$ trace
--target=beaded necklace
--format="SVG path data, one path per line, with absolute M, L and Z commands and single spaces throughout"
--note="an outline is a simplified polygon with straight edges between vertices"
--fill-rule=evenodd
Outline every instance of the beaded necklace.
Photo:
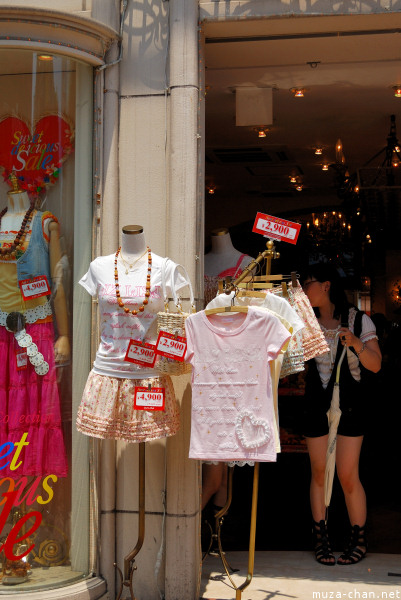
M 148 258 L 148 262 L 146 287 L 145 298 L 141 306 L 137 309 L 130 310 L 129 308 L 125 306 L 121 298 L 119 288 L 119 284 L 117 263 L 118 257 L 121 251 L 121 247 L 119 247 L 115 255 L 114 266 L 115 264 L 114 273 L 115 285 L 117 302 L 120 307 L 128 314 L 136 315 L 140 312 L 143 312 L 145 307 L 149 301 L 148 299 L 150 295 L 151 277 L 151 266 L 152 264 L 151 249 L 147 246 Z
M 30 222 L 32 218 L 32 214 L 34 209 L 34 205 L 32 204 L 27 211 L 22 221 L 21 227 L 10 247 L 6 248 L 2 247 L 0 250 L 0 254 L 2 258 L 18 259 L 23 253 L 22 244 L 25 238 Z M 0 229 L 1 227 L 1 222 L 2 218 L 8 210 L 8 206 L 1 211 L 0 216 Z

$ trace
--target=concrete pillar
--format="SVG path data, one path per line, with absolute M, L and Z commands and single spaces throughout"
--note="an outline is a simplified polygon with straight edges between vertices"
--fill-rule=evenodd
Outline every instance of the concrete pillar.
M 169 199 L 167 246 L 167 253 L 186 266 L 190 274 L 191 281 L 195 282 L 197 246 L 197 229 L 201 228 L 197 221 L 198 131 L 199 80 L 198 69 L 198 8 L 196 0 L 170 0 L 170 94 Z M 198 589 L 200 570 L 200 540 L 199 531 L 200 467 L 197 461 L 188 460 L 191 398 L 190 375 L 174 378 L 175 391 L 182 399 L 181 406 L 182 426 L 179 434 L 168 441 L 167 501 L 166 548 L 166 600 L 194 599 L 199 597 Z

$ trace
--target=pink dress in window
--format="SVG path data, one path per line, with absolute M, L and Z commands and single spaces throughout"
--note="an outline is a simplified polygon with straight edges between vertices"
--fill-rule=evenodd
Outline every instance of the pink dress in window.
M 247 313 L 226 313 L 207 316 L 204 311 L 192 315 L 186 319 L 187 349 L 186 360 L 192 364 L 192 408 L 191 435 L 189 457 L 195 459 L 218 461 L 246 460 L 271 462 L 276 460 L 275 442 L 273 428 L 274 417 L 272 384 L 268 362 L 276 358 L 285 342 L 290 338 L 290 334 L 277 317 L 250 306 Z

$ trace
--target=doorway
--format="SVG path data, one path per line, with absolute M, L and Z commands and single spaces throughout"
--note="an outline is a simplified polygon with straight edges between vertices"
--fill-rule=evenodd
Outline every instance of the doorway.
M 266 240 L 251 230 L 258 211 L 303 224 L 297 246 L 279 242 L 280 259 L 272 264 L 273 273 L 303 272 L 307 263 L 328 256 L 343 272 L 351 300 L 369 313 L 385 316 L 380 333 L 384 359 L 382 373 L 378 379 L 378 398 L 371 429 L 364 442 L 360 473 L 367 492 L 370 548 L 372 552 L 401 553 L 401 503 L 394 484 L 397 467 L 397 428 L 400 412 L 394 391 L 397 387 L 395 375 L 400 362 L 398 345 L 401 316 L 401 245 L 396 232 L 401 226 L 401 171 L 397 132 L 398 121 L 401 137 L 401 100 L 396 90 L 401 74 L 401 61 L 394 60 L 395 30 L 378 28 L 374 18 L 353 17 L 353 30 L 345 32 L 344 23 L 335 17 L 323 18 L 306 17 L 301 20 L 284 19 L 210 23 L 204 24 L 205 42 L 206 137 L 205 150 L 205 253 L 211 249 L 211 231 L 227 227 L 235 250 L 255 258 L 265 247 Z M 281 385 L 280 410 L 283 450 L 276 463 L 261 464 L 256 550 L 299 550 L 311 548 L 309 496 L 309 459 L 298 431 L 299 390 L 303 383 L 296 378 Z M 233 501 L 223 527 L 223 548 L 229 550 L 242 550 L 248 547 L 252 468 L 234 468 Z M 272 122 L 259 122 L 251 104 L 248 125 L 237 125 L 237 93 L 258 89 L 271 90 Z M 335 481 L 330 518 L 335 536 L 334 545 L 340 547 L 349 527 L 342 495 Z

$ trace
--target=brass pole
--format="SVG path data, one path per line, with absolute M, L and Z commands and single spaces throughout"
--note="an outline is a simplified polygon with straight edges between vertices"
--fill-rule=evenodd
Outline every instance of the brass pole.
M 114 565 L 118 572 L 120 577 L 120 588 L 116 600 L 120 600 L 124 586 L 129 588 L 131 600 L 135 600 L 132 582 L 133 574 L 137 567 L 134 563 L 136 555 L 138 554 L 143 544 L 145 533 L 145 442 L 141 442 L 139 445 L 139 457 L 138 462 L 139 466 L 138 485 L 139 489 L 138 502 L 138 535 L 137 542 L 134 548 L 124 559 L 124 574 L 115 562 Z
M 145 531 L 145 442 L 141 442 L 139 445 L 139 476 L 138 480 L 139 484 L 139 498 L 138 531 L 138 538 L 135 548 L 124 558 L 124 575 L 125 581 L 129 579 L 131 567 L 130 563 L 131 563 L 139 552 L 143 544 Z

